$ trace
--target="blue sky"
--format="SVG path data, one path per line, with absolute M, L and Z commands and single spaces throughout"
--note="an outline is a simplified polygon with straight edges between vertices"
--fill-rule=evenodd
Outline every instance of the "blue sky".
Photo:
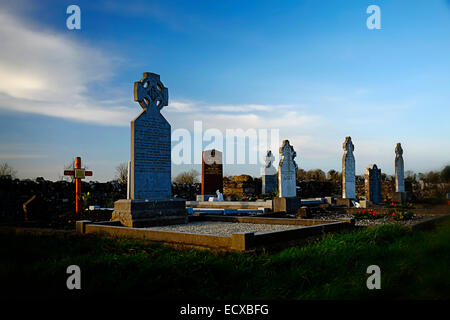
M 116 166 L 130 158 L 130 122 L 142 109 L 133 100 L 133 82 L 140 79 L 144 71 L 158 73 L 169 92 L 169 104 L 162 112 L 174 130 L 181 128 L 192 130 L 194 121 L 202 121 L 204 128 L 215 128 L 224 132 L 228 128 L 280 129 L 280 139 L 290 140 L 298 154 L 296 159 L 299 167 L 304 169 L 341 170 L 342 144 L 346 136 L 351 136 L 355 147 L 356 168 L 358 175 L 373 162 L 389 175 L 394 172 L 394 145 L 401 141 L 404 151 L 405 169 L 420 172 L 439 169 L 450 162 L 449 117 L 450 89 L 450 2 L 445 0 L 417 1 L 330 1 L 27 1 L 0 1 L 0 162 L 6 161 L 17 169 L 21 178 L 44 177 L 55 181 L 73 157 L 80 156 L 94 173 L 92 180 L 106 181 L 114 178 Z M 67 30 L 66 7 L 76 3 L 81 9 L 81 30 Z M 368 30 L 366 8 L 373 3 L 381 8 L 381 30 Z M 226 165 L 225 174 L 250 174 L 258 177 L 260 165 Z M 201 166 L 173 165 L 173 176 L 188 168 Z

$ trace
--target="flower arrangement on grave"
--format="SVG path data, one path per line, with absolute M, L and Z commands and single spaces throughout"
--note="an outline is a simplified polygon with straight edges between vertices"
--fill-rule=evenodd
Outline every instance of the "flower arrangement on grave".
M 378 214 L 375 210 L 367 209 L 363 209 L 354 214 L 354 217 L 357 219 L 377 219 L 382 218 L 386 215 L 379 213 Z
M 91 198 L 91 196 L 90 192 L 88 192 L 84 194 L 83 193 L 82 198 L 84 208 L 87 208 L 88 207 L 88 203 Z
M 401 221 L 412 219 L 414 215 L 412 211 L 410 211 L 410 209 L 414 209 L 414 206 L 410 203 L 403 204 L 394 202 L 391 202 L 387 207 L 393 209 L 391 213 L 392 220 Z
M 412 219 L 414 216 L 413 212 L 403 208 L 396 208 L 398 209 L 394 209 L 391 214 L 393 219 L 397 221 L 401 221 L 408 220 Z
M 390 202 L 387 206 L 388 208 L 401 209 L 413 209 L 415 208 L 413 204 L 409 203 L 405 203 L 405 204 L 394 202 Z

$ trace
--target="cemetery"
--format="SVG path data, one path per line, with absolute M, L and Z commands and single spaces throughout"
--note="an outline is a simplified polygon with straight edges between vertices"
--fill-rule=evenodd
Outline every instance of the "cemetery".
M 47 211 L 67 209 L 75 203 L 75 216 L 71 216 L 71 225 L 78 233 L 89 235 L 93 234 L 135 238 L 175 245 L 242 251 L 294 244 L 331 232 L 339 232 L 365 226 L 398 223 L 415 228 L 433 224 L 449 215 L 449 206 L 433 207 L 429 208 L 411 205 L 410 200 L 414 197 L 411 184 L 405 184 L 403 150 L 399 142 L 395 148 L 395 181 L 383 181 L 381 169 L 372 164 L 366 168 L 363 180 L 357 178 L 355 171 L 354 143 L 349 135 L 343 143 L 342 178 L 336 183 L 319 183 L 298 181 L 298 166 L 295 159 L 297 155 L 289 140 L 283 140 L 279 151 L 280 157 L 279 165 L 275 164 L 272 150 L 268 150 L 265 157 L 265 164 L 261 169 L 261 178 L 243 175 L 224 179 L 222 152 L 214 149 L 202 151 L 202 177 L 200 185 L 178 185 L 171 182 L 170 124 L 159 111 L 168 104 L 168 91 L 157 74 L 145 72 L 142 79 L 134 83 L 134 98 L 144 110 L 131 122 L 131 160 L 128 164 L 127 186 L 115 183 L 102 186 L 81 182 L 85 177 L 93 175 L 93 171 L 85 170 L 81 165 L 81 158 L 77 156 L 73 170 L 65 170 L 64 175 L 73 177 L 75 184 L 75 201 L 68 182 L 61 182 L 57 188 L 65 188 L 63 193 L 54 192 L 53 183 L 40 179 L 35 182 L 37 188 L 44 188 L 40 192 L 34 191 L 31 197 L 23 195 L 19 201 L 23 201 L 23 219 L 29 223 L 43 218 Z M 87 205 L 92 193 L 98 194 L 99 186 L 103 193 L 103 198 L 95 198 L 95 205 Z M 23 184 L 4 177 L 0 181 L 5 185 Z M 4 192 L 8 205 L 14 204 L 14 196 Z M 53 197 L 49 200 L 44 195 L 47 188 L 53 191 Z M 4 218 L 11 212 L 11 207 L 2 207 Z
M 7 243 L 13 239 L 13 245 L 3 248 L 6 264 L 1 276 L 10 296 L 21 297 L 21 289 L 31 283 L 36 284 L 26 292 L 29 296 L 61 297 L 59 285 L 68 261 L 79 263 L 86 277 L 82 296 L 145 297 L 155 299 L 182 299 L 188 296 L 194 299 L 307 299 L 378 298 L 378 292 L 368 291 L 361 271 L 376 260 L 390 276 L 382 284 L 390 289 L 382 293 L 384 298 L 409 297 L 435 298 L 445 296 L 446 286 L 439 283 L 447 270 L 450 239 L 449 166 L 440 173 L 440 182 L 406 179 L 402 144 L 397 142 L 393 152 L 395 175 L 389 180 L 376 163 L 367 165 L 363 176 L 357 176 L 355 170 L 355 144 L 350 136 L 345 137 L 342 147 L 342 172 L 330 171 L 327 179 L 321 170 L 307 172 L 298 167 L 296 150 L 288 139 L 283 139 L 279 150 L 267 150 L 260 178 L 244 174 L 224 177 L 223 151 L 212 149 L 202 150 L 201 183 L 179 183 L 172 181 L 171 162 L 171 125 L 159 111 L 168 104 L 168 91 L 157 73 L 144 72 L 142 78 L 134 83 L 134 99 L 143 109 L 131 123 L 131 149 L 126 181 L 84 182 L 85 177 L 95 177 L 96 169 L 90 170 L 82 166 L 82 157 L 76 157 L 72 168 L 63 171 L 65 178 L 72 181 L 20 180 L 4 173 L 0 178 L 0 242 Z M 414 277 L 410 284 L 404 286 L 404 279 L 415 272 L 426 274 L 425 279 Z M 427 291 L 417 290 L 422 284 L 425 280 L 431 289 Z M 274 152 L 279 152 L 279 163 L 274 162 Z M 438 256 L 430 254 L 437 249 L 442 253 Z M 58 270 L 56 277 L 46 270 Z M 72 297 L 65 290 L 62 297 Z M 309 175 L 315 179 L 304 179 Z
M 320 300 L 311 305 L 312 314 L 322 316 L 325 311 L 358 316 L 379 311 L 385 317 L 386 300 L 450 300 L 450 192 L 449 61 L 450 0 L 408 5 L 393 0 L 366 4 L 355 1 L 158 1 L 154 0 L 65 2 L 21 0 L 0 2 L 0 285 L 0 302 L 18 301 L 20 311 L 39 312 L 30 302 L 65 317 L 57 308 L 69 299 L 69 311 L 87 312 L 85 300 L 94 303 L 99 310 L 137 309 L 142 306 L 147 319 L 231 318 L 282 319 L 305 317 L 309 300 Z M 416 301 L 410 306 L 396 303 L 396 311 L 415 313 Z M 328 309 L 326 301 L 340 301 Z M 435 304 L 425 312 L 437 312 Z

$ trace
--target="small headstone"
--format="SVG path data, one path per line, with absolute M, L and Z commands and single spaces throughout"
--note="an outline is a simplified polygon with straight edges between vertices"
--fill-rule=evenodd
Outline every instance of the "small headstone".
M 355 208 L 362 208 L 362 205 L 358 202 L 354 200 L 352 200 L 352 203 Z
M 222 152 L 212 149 L 214 150 L 207 150 L 203 151 L 202 158 L 202 174 L 201 195 L 211 195 L 215 194 L 218 189 L 222 194 L 223 190 L 223 171 L 222 156 Z
M 365 175 L 365 187 L 366 199 L 374 203 L 379 203 L 382 201 L 381 184 L 381 170 L 374 164 L 366 168 Z
M 218 190 L 217 189 L 216 194 L 218 196 L 214 197 L 209 197 L 208 201 L 211 202 L 220 201 L 224 201 L 223 194 Z
M 291 145 L 290 145 L 288 140 L 284 140 L 282 146 L 279 151 L 280 153 L 280 160 L 278 168 L 278 179 L 279 197 L 296 197 L 296 179 L 297 165 L 295 161 L 296 153 Z
M 354 146 L 352 142 L 351 137 L 346 137 L 345 141 L 343 144 L 344 154 L 342 160 L 342 198 L 356 199 L 355 184 L 355 159 L 353 154 Z
M 265 158 L 265 165 L 262 169 L 261 167 L 262 185 L 262 194 L 269 194 L 275 192 L 276 192 L 277 188 L 278 188 L 277 183 L 277 172 L 274 166 L 273 167 L 273 163 L 275 159 L 271 151 L 269 150 L 266 155 Z

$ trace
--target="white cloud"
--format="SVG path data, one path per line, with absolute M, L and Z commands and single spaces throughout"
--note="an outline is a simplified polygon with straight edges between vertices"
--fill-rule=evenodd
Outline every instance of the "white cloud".
M 98 83 L 107 80 L 111 73 L 112 58 L 101 51 L 79 43 L 64 36 L 50 31 L 37 28 L 32 28 L 16 17 L 3 12 L 0 16 L 2 23 L 0 29 L 0 41 L 2 45 L 0 52 L 0 109 L 39 114 L 72 120 L 106 125 L 127 126 L 136 112 L 117 100 L 111 99 L 103 101 L 99 101 L 89 96 L 89 85 L 94 82 Z

